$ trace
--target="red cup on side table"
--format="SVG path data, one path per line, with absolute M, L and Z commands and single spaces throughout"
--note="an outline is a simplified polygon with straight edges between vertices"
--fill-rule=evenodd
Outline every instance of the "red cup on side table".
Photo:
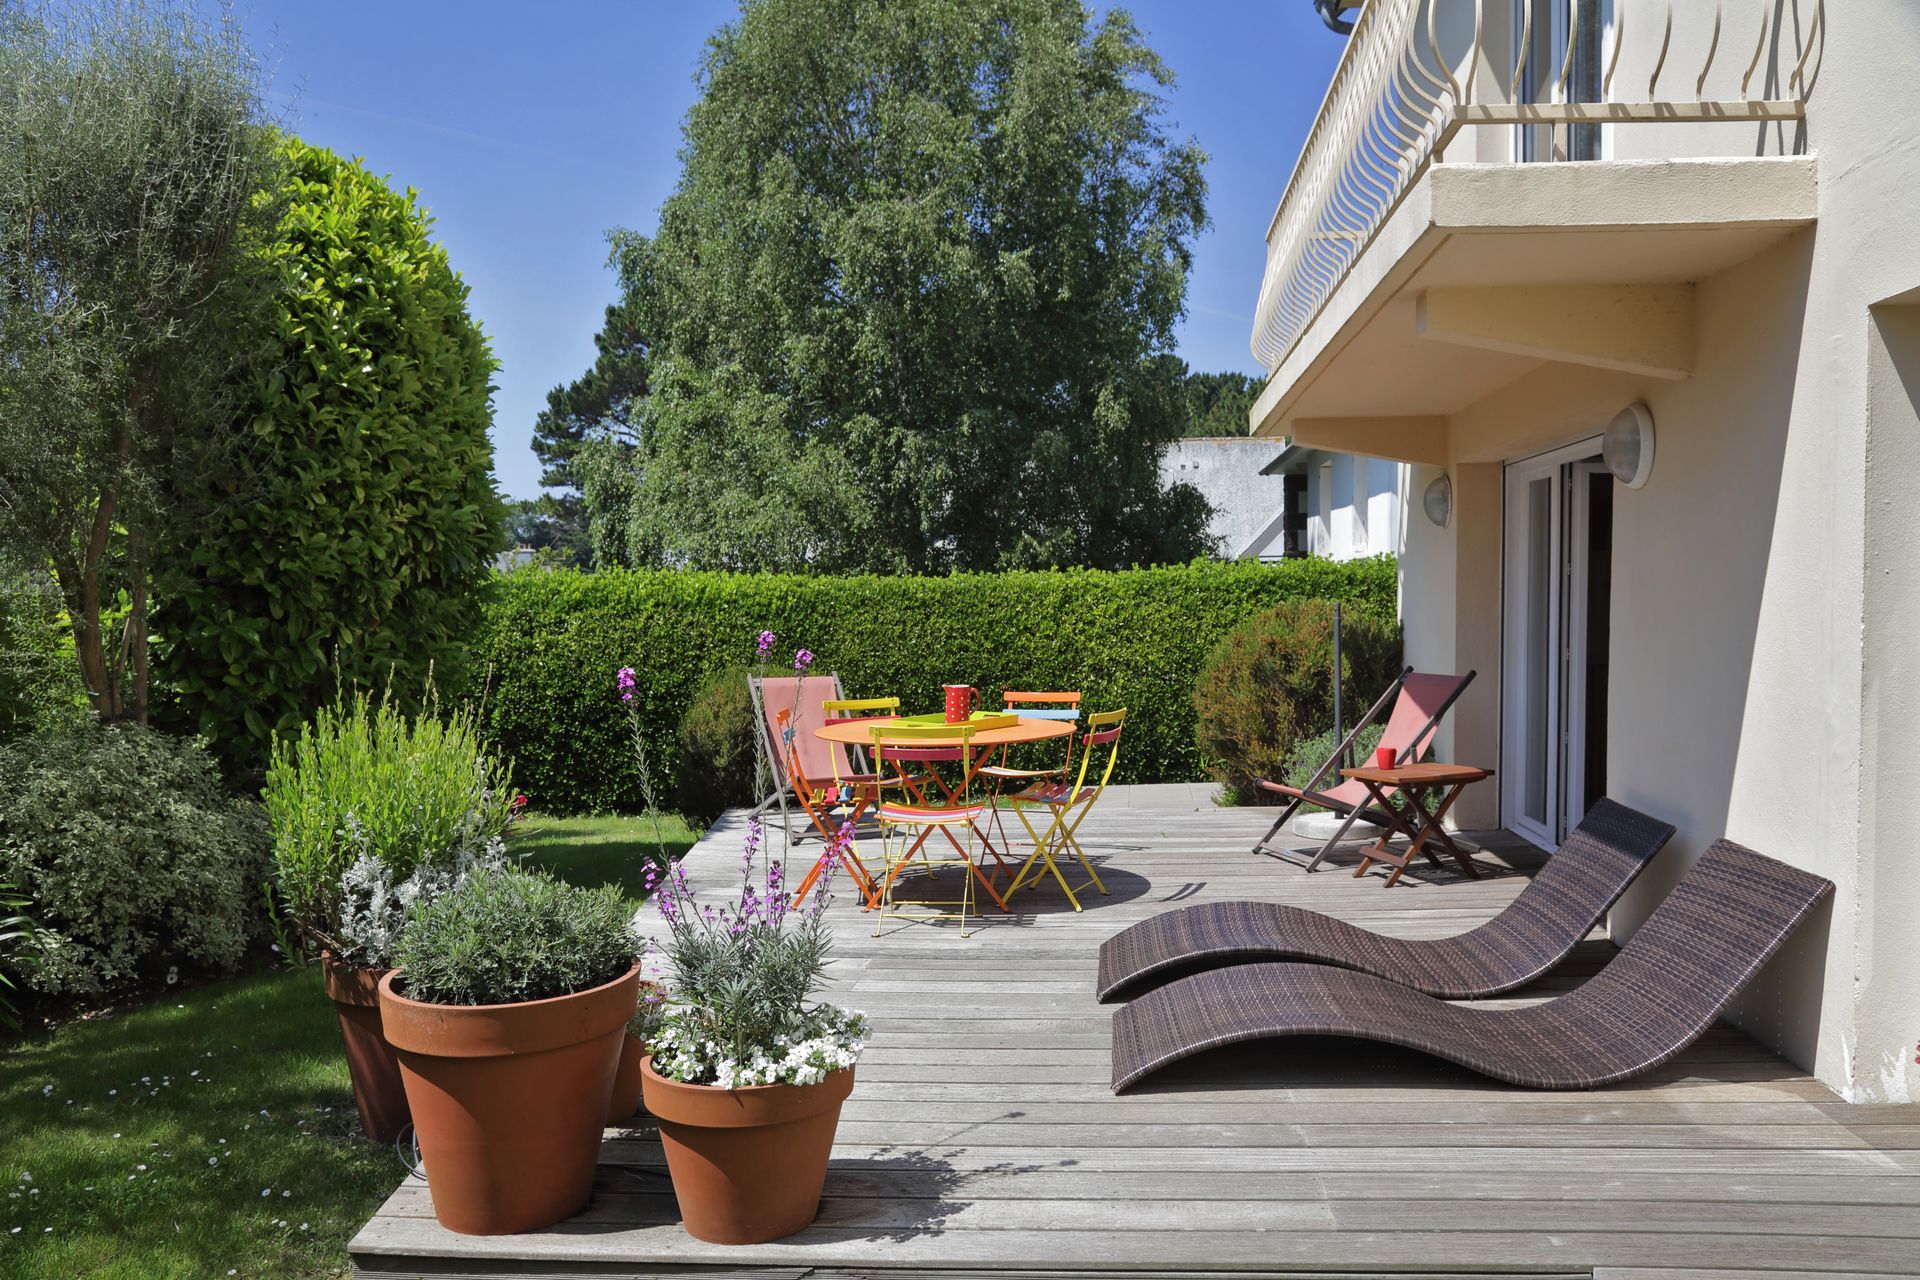
M 1389 769 L 1394 767 L 1396 753 L 1392 747 L 1383 746 L 1375 748 L 1373 766 L 1380 769 Z
M 957 684 L 943 685 L 945 695 L 944 708 L 944 720 L 951 725 L 968 722 L 973 711 L 978 709 L 981 704 L 981 696 L 978 688 Z

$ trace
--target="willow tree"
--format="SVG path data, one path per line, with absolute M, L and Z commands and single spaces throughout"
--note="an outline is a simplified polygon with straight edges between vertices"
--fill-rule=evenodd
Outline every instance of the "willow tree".
M 206 18 L 187 6 L 131 0 L 109 6 L 22 5 L 0 2 L 0 539 L 20 560 L 50 566 L 72 625 L 81 678 L 100 719 L 148 718 L 148 618 L 155 564 L 190 538 L 177 522 L 197 492 L 232 475 L 233 416 L 260 295 L 247 256 L 274 223 L 273 143 L 265 118 L 261 69 L 228 10 Z
M 1205 223 L 1201 151 L 1170 135 L 1160 95 L 1172 76 L 1122 10 L 1094 19 L 1079 0 L 753 0 L 709 42 L 699 99 L 685 122 L 684 170 L 653 237 L 626 241 L 619 259 L 635 329 L 648 337 L 648 380 L 625 484 L 584 476 L 595 522 L 628 513 L 627 558 L 726 568 L 909 571 L 1187 559 L 1201 549 L 1206 506 L 1189 487 L 1163 488 L 1158 458 L 1187 420 L 1176 362 L 1166 361 L 1183 308 L 1192 241 Z

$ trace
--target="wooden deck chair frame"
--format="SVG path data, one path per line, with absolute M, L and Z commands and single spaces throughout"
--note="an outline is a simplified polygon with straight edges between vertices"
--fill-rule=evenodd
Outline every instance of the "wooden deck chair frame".
M 1074 887 L 1068 884 L 1055 855 L 1072 853 L 1086 871 L 1090 879 L 1078 888 L 1094 887 L 1103 896 L 1109 893 L 1075 834 L 1106 788 L 1114 771 L 1127 711 L 1123 708 L 1087 716 L 1087 731 L 1082 736 L 1079 771 L 1071 786 L 1041 784 L 1005 798 L 1034 841 L 1034 849 L 1015 877 L 1007 895 L 1027 884 L 1038 884 L 1044 875 L 1050 873 L 1077 913 L 1083 909 Z M 1027 807 L 1044 807 L 1051 811 L 1051 821 L 1045 835 L 1037 833 L 1024 812 Z M 1087 778 L 1097 746 L 1108 746 L 1107 758 L 1097 782 L 1088 787 Z
M 1345 762 L 1362 732 L 1379 720 L 1392 706 L 1416 668 L 1407 665 L 1301 790 L 1309 794 L 1292 798 L 1269 829 L 1255 844 L 1251 852 L 1305 867 L 1311 873 L 1345 837 L 1354 823 L 1363 819 L 1378 825 L 1390 825 L 1389 816 L 1365 805 L 1347 806 L 1317 795 L 1323 781 Z M 1273 839 L 1303 806 L 1310 804 L 1338 813 L 1344 808 L 1343 821 L 1337 832 L 1319 848 L 1274 846 Z M 1413 762 L 1426 748 L 1441 721 L 1478 674 L 1470 669 L 1397 755 L 1395 765 Z
M 749 674 L 748 679 L 758 742 L 773 774 L 771 793 L 760 798 L 750 812 L 757 817 L 778 806 L 788 849 L 807 837 L 809 826 L 827 843 L 831 844 L 831 832 L 823 828 L 811 811 L 807 811 L 809 822 L 801 824 L 797 831 L 790 801 L 797 798 L 783 744 L 776 741 L 770 727 L 761 676 Z M 833 701 L 845 701 L 844 689 L 837 672 L 830 672 L 823 678 L 832 681 Z M 855 749 L 849 748 L 850 763 Z

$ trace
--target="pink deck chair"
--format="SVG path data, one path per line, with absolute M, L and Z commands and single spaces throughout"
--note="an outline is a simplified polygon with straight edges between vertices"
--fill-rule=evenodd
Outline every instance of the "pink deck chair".
M 1252 851 L 1315 869 L 1358 820 L 1388 826 L 1389 816 L 1372 807 L 1364 784 L 1349 778 L 1323 790 L 1323 784 L 1348 762 L 1350 752 L 1362 731 L 1376 722 L 1389 703 L 1393 706 L 1378 746 L 1393 749 L 1396 764 L 1418 763 L 1430 748 L 1441 721 L 1477 673 L 1470 670 L 1465 676 L 1417 673 L 1411 666 L 1404 669 L 1303 789 L 1264 779 L 1257 781 L 1261 788 L 1289 798 L 1289 803 Z M 1326 809 L 1345 818 L 1337 833 L 1319 849 L 1278 847 L 1271 843 L 1287 822 L 1306 804 Z
M 838 807 L 822 795 L 838 786 L 849 800 L 854 787 L 879 784 L 880 778 L 869 770 L 863 750 L 818 739 L 815 732 L 830 721 L 823 703 L 845 697 L 837 672 L 824 675 L 749 678 L 759 732 L 773 771 L 773 791 L 759 801 L 753 812 L 758 815 L 778 805 L 789 848 L 812 832 L 825 838 L 822 810 Z M 791 743 L 785 742 L 780 713 L 788 712 L 793 730 Z M 789 766 L 789 747 L 797 758 L 797 770 Z

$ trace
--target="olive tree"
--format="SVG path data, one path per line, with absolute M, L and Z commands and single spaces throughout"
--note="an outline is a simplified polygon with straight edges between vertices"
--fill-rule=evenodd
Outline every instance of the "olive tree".
M 274 138 L 265 114 L 262 72 L 229 9 L 206 16 L 184 5 L 134 0 L 103 7 L 0 2 L 0 545 L 25 562 L 49 565 L 71 623 L 79 670 L 94 711 L 103 721 L 148 719 L 148 615 L 156 564 L 191 539 L 179 522 L 205 490 L 233 484 L 234 418 L 248 363 L 260 287 L 248 261 L 275 222 Z

